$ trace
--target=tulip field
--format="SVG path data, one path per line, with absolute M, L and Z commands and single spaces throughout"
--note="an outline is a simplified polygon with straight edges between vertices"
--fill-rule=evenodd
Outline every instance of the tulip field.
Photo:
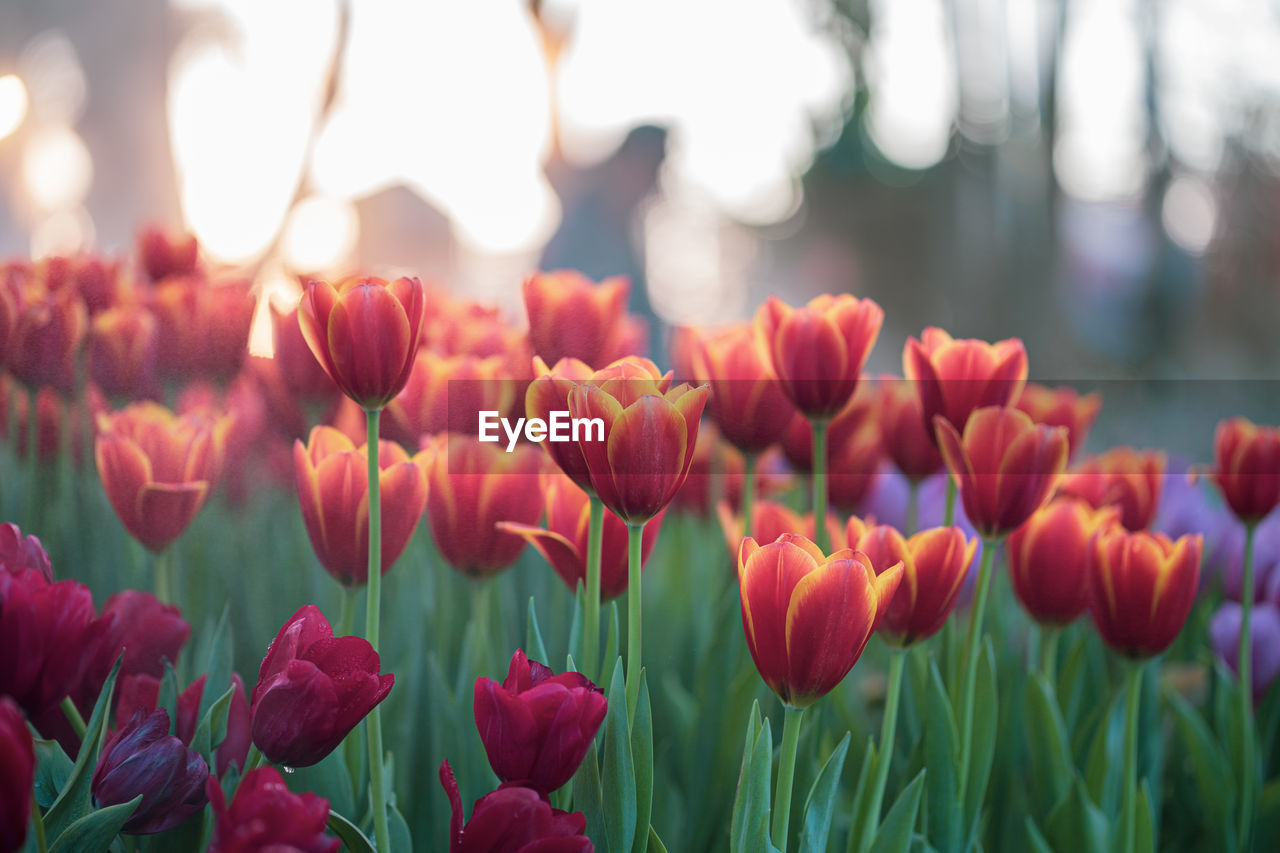
M 843 293 L 795 305 L 771 296 L 743 323 L 674 330 L 669 353 L 644 353 L 645 321 L 626 313 L 628 282 L 557 270 L 528 276 L 518 317 L 409 277 L 300 281 L 296 308 L 271 311 L 271 358 L 249 352 L 256 298 L 249 281 L 207 263 L 193 237 L 148 227 L 131 253 L 6 261 L 0 273 L 0 852 L 336 850 L 531 853 L 1034 851 L 1280 850 L 1280 429 L 1222 410 L 1194 459 L 1158 447 L 1098 446 L 1089 433 L 1108 418 L 1108 394 L 1034 381 L 1053 367 L 1031 363 L 1017 329 L 990 344 L 931 326 L 906 339 L 899 376 L 866 375 L 872 350 L 892 348 L 878 304 Z

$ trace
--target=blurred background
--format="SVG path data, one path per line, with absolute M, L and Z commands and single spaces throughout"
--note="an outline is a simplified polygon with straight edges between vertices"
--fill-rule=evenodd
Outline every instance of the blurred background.
M 871 296 L 886 308 L 886 325 L 869 368 L 898 371 L 902 341 L 932 323 L 963 336 L 1024 338 L 1034 378 L 1045 380 L 1270 379 L 1280 359 L 1280 5 L 1260 0 L 555 0 L 322 2 L 318 0 L 3 0 L 0 4 L 0 256 L 127 250 L 140 223 L 181 225 L 196 233 L 209 259 L 250 273 L 263 300 L 294 298 L 297 275 L 404 270 L 519 313 L 521 276 L 536 268 L 576 267 L 595 277 L 624 272 L 634 279 L 633 308 L 657 317 L 653 345 L 661 353 L 665 327 L 743 319 L 771 291 L 795 302 L 825 291 Z M 1151 420 L 1151 400 L 1099 429 L 1141 444 L 1133 425 Z M 1218 406 L 1187 440 L 1205 454 Z M 1185 383 L 1170 413 L 1196 415 L 1191 404 Z M 261 323 L 253 346 L 270 352 L 269 325 Z M 1268 397 L 1266 384 L 1246 386 L 1241 399 Z

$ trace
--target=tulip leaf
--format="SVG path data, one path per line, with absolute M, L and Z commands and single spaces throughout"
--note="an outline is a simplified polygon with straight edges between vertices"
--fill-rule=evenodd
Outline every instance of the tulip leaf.
M 165 657 L 164 662 L 164 673 L 161 681 L 157 707 L 162 708 L 168 713 L 170 722 L 170 734 L 177 735 L 177 700 L 179 692 L 177 686 L 177 675 L 170 661 Z
M 573 780 L 573 803 L 575 808 L 584 814 L 587 821 L 587 834 L 591 839 L 605 839 L 605 828 L 600 777 L 596 744 L 594 740 L 589 747 L 586 755 Z
M 827 849 L 827 841 L 831 826 L 833 809 L 846 756 L 851 739 L 851 733 L 847 732 L 827 759 L 811 787 L 804 806 L 802 832 L 799 849 L 803 852 L 824 853 Z
M 1124 696 L 1122 691 L 1110 704 L 1105 706 L 1096 727 L 1085 768 L 1084 781 L 1088 796 L 1105 811 L 1114 814 L 1119 798 L 1119 773 L 1113 772 L 1116 764 L 1115 756 L 1123 755 L 1124 719 Z
M 872 781 L 874 779 L 878 758 L 874 737 L 869 736 L 850 812 L 852 833 L 860 838 L 869 818 Z M 859 843 L 851 838 L 851 844 L 855 846 Z
M 927 771 L 923 768 L 901 793 L 887 814 L 876 835 L 871 849 L 872 853 L 907 853 L 910 847 L 927 775 Z
M 1236 784 L 1228 759 L 1200 716 L 1187 702 L 1175 693 L 1167 691 L 1166 698 L 1173 713 L 1175 728 L 1187 752 L 1192 778 L 1195 782 L 1200 806 L 1205 810 L 1208 825 L 1225 829 L 1231 821 L 1229 796 Z
M 388 844 L 390 849 L 394 851 L 408 851 L 413 850 L 410 831 L 406 820 L 394 803 L 388 803 Z
M 633 849 L 636 832 L 637 806 L 636 778 L 632 759 L 622 659 L 617 658 L 608 694 L 608 704 L 601 749 L 602 753 L 601 776 L 605 826 L 609 849 L 618 853 L 626 853 Z
M 294 774 L 290 779 L 291 784 L 296 784 L 296 790 L 310 791 L 324 797 L 329 801 L 331 809 L 346 814 L 356 813 L 356 799 L 346 759 L 348 740 L 357 738 L 358 732 L 353 732 L 341 745 L 316 764 L 306 767 L 296 769 Z M 357 743 L 361 748 L 357 751 L 364 754 L 363 743 Z
M 769 720 L 760 718 L 758 703 L 754 703 L 749 722 L 743 760 L 733 812 L 730 843 L 731 853 L 754 853 L 773 849 L 769 836 L 769 825 L 771 814 L 770 790 L 772 770 L 773 744 Z
M 1054 852 L 1032 818 L 1029 815 L 1025 820 L 1025 825 L 1028 837 L 1028 849 L 1034 853 L 1054 853 Z
M 47 838 L 57 838 L 73 824 L 92 811 L 92 805 L 90 793 L 93 773 L 96 766 L 106 730 L 106 718 L 123 659 L 123 652 L 116 660 L 103 686 L 86 727 L 86 733 L 76 760 L 63 788 L 44 819 Z
M 142 800 L 142 794 L 127 802 L 110 806 L 90 812 L 72 823 L 62 831 L 48 849 L 50 853 L 105 853 Z
M 745 809 L 746 804 L 745 799 L 748 784 L 752 778 L 751 773 L 755 742 L 759 735 L 761 724 L 758 701 L 753 703 L 748 717 L 738 785 L 736 791 L 730 826 L 731 850 L 735 853 L 740 849 L 744 823 L 747 817 Z
M 617 658 L 620 632 L 618 607 L 616 601 L 610 604 L 610 612 L 611 616 L 605 649 L 604 656 L 601 660 L 601 673 L 603 673 L 606 662 Z M 595 681 L 601 680 L 602 676 L 597 673 L 587 673 L 588 677 Z
M 585 598 L 582 581 L 578 582 L 575 592 L 575 604 L 570 628 L 567 654 L 576 659 L 583 659 L 583 614 L 585 606 Z
M 960 848 L 963 816 L 958 794 L 957 749 L 958 739 L 956 725 L 950 700 L 935 661 L 931 661 L 930 681 L 925 714 L 925 764 L 931 770 L 926 779 L 929 797 L 928 820 L 928 837 L 942 850 L 955 850 Z
M 374 853 L 375 849 L 372 843 L 360 830 L 355 824 L 335 811 L 331 810 L 329 816 L 327 824 L 329 829 L 340 839 L 349 853 Z
M 38 738 L 33 738 L 34 749 L 37 763 L 34 779 L 34 799 L 41 808 L 47 808 L 53 804 L 71 772 L 74 764 L 56 740 L 45 740 Z
M 1078 778 L 1061 802 L 1054 807 L 1046 821 L 1045 830 L 1047 839 L 1054 849 L 1076 851 L 1080 853 L 1103 853 L 1109 849 L 1110 825 L 1105 815 L 1091 800 L 1082 782 Z
M 1028 679 L 1025 691 L 1025 723 L 1033 774 L 1038 789 L 1046 799 L 1046 809 L 1061 801 L 1071 783 L 1074 771 L 1066 727 L 1052 685 L 1043 674 L 1035 673 Z
M 1156 848 L 1155 839 L 1155 831 L 1152 807 L 1152 800 L 1148 780 L 1144 779 L 1140 785 L 1136 807 L 1135 838 L 1134 853 L 1155 853 Z
M 990 636 L 985 639 L 980 652 L 975 689 L 974 714 L 972 722 L 973 730 L 965 800 L 966 831 L 971 837 L 976 832 L 989 778 L 994 755 L 999 709 L 999 697 L 997 692 L 995 656 Z
M 528 603 L 528 614 L 525 647 L 526 655 L 541 663 L 549 663 L 551 659 L 547 652 L 538 621 L 535 608 L 535 599 L 531 596 Z
M 231 686 L 232 641 L 229 626 L 229 617 L 230 607 L 229 602 L 224 608 L 210 642 L 208 661 L 206 669 L 207 676 L 197 712 L 196 719 L 202 721 L 213 706 Z
M 654 828 L 650 826 L 649 831 L 647 847 L 646 849 L 647 853 L 667 853 L 667 849 L 661 840 Z
M 209 768 L 216 771 L 216 759 L 214 753 L 217 748 L 225 740 L 227 728 L 227 719 L 234 691 L 234 686 L 228 686 L 224 693 L 213 703 L 198 724 L 191 742 L 191 748 L 203 755 Z
M 636 824 L 635 853 L 645 853 L 648 847 L 649 839 L 648 831 L 652 812 L 653 780 L 654 773 L 652 715 L 649 691 L 647 685 L 646 670 L 641 668 L 636 717 L 630 734 L 630 747 L 635 776 L 636 792 Z

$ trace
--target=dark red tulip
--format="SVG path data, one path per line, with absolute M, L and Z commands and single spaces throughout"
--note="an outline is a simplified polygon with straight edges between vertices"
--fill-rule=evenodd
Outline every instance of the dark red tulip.
M 169 734 L 170 722 L 167 710 L 158 709 L 149 713 L 138 710 L 126 726 L 108 739 L 102 750 L 93 776 L 91 790 L 98 808 L 128 802 L 142 794 L 142 799 L 122 829 L 130 834 L 153 834 L 175 827 L 204 808 L 207 801 L 204 783 L 210 772 L 201 754 L 187 748 L 178 737 Z
M 1095 533 L 1091 540 L 1087 565 L 1090 611 L 1101 638 L 1115 651 L 1130 658 L 1141 660 L 1160 654 L 1173 642 L 1185 623 L 1194 601 L 1198 584 L 1203 543 L 1200 535 L 1186 535 L 1174 542 L 1164 535 L 1141 531 L 1133 533 L 1116 524 Z
M 311 766 L 326 757 L 366 715 L 388 695 L 394 683 L 394 675 L 380 673 L 379 655 L 365 639 L 356 636 L 334 637 L 330 623 L 313 604 L 300 608 L 280 630 L 263 659 L 251 702 L 253 742 L 271 762 L 293 767 Z
M 328 800 L 312 793 L 294 793 L 289 790 L 282 776 L 275 768 L 267 766 L 252 770 L 241 780 L 229 806 L 217 780 L 211 776 L 206 783 L 215 823 L 213 834 L 207 853 L 269 853 L 273 851 L 303 853 L 338 853 L 342 843 L 325 832 L 330 811 Z
M 1244 418 L 1235 418 L 1219 423 L 1215 435 L 1214 464 L 1211 476 L 1234 514 L 1245 523 L 1255 523 L 1270 513 L 1280 502 L 1280 428 L 1256 425 Z
M 940 470 L 944 464 L 930 430 L 926 430 L 920 399 L 913 382 L 893 377 L 882 377 L 877 384 L 878 419 L 881 441 L 884 451 L 901 473 L 912 483 L 918 483 Z
M 227 718 L 225 738 L 217 748 L 215 756 L 217 776 L 221 778 L 232 763 L 243 769 L 252 739 L 251 735 L 250 712 L 243 682 L 239 674 L 232 673 L 233 692 Z M 198 713 L 208 675 L 202 675 L 178 695 L 176 713 L 176 733 L 183 743 L 190 745 L 199 723 Z
M 461 797 L 453 772 L 446 759 L 440 767 L 440 781 L 451 803 L 450 838 L 450 853 L 594 853 L 594 844 L 585 836 L 586 822 L 581 812 L 568 813 L 554 808 L 535 790 L 520 786 L 502 786 L 475 802 L 470 820 L 464 821 Z
M 940 442 L 935 426 L 935 418 L 941 415 L 959 434 L 963 432 L 971 414 L 978 408 L 1010 406 L 1018 397 L 1027 379 L 1028 367 L 1025 347 L 1020 339 L 1012 338 L 992 344 L 976 339 L 954 339 L 941 328 L 929 327 L 924 330 L 920 339 L 908 338 L 903 355 L 904 376 L 914 385 L 921 402 L 923 426 L 936 443 Z
M 18 526 L 10 521 L 0 525 L 0 571 L 7 571 L 14 574 L 20 574 L 22 570 L 29 570 L 39 573 L 47 582 L 52 582 L 52 572 L 50 560 L 39 538 L 34 535 L 24 536 Z
M 168 230 L 158 225 L 147 225 L 140 230 L 137 237 L 137 254 L 149 279 L 154 282 L 174 275 L 187 275 L 197 271 L 199 246 L 194 235 Z
M 30 390 L 50 386 L 65 396 L 72 394 L 75 387 L 75 361 L 88 326 L 88 315 L 83 301 L 73 288 L 52 289 L 37 281 L 31 281 L 18 297 L 16 321 L 8 353 L 8 370 Z
M 34 776 L 36 764 L 32 738 L 21 710 L 15 702 L 6 696 L 0 696 L 0 851 L 6 852 L 23 850 L 31 812 Z
M 1087 564 L 1091 538 L 1099 530 L 1116 522 L 1119 510 L 1114 507 L 1094 509 L 1078 498 L 1063 496 L 1055 498 L 1036 512 L 1008 537 L 1006 554 L 1013 588 L 1019 601 L 1032 618 L 1044 625 L 1059 626 L 1071 623 L 1085 611 L 1088 605 L 1088 587 Z

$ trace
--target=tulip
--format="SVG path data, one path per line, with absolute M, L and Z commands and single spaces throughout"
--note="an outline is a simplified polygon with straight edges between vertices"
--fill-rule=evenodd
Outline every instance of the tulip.
M 18 295 L 12 292 L 0 278 L 0 369 L 5 368 L 9 357 L 10 348 L 17 328 L 18 309 Z
M 250 292 L 250 282 L 242 279 L 209 279 L 201 274 L 167 278 L 151 290 L 148 306 L 156 321 L 157 368 L 162 376 L 182 381 L 197 377 L 226 380 L 238 372 L 247 354 L 249 334 L 256 302 Z
M 698 440 L 685 482 L 673 500 L 674 505 L 684 511 L 703 517 L 709 515 L 714 501 L 723 498 L 734 512 L 743 512 L 747 504 L 753 504 L 757 497 L 771 497 L 787 491 L 792 484 L 793 476 L 784 459 L 780 448 L 770 448 L 757 458 L 744 456 L 737 448 L 721 439 L 715 424 L 704 422 L 700 425 Z M 754 487 L 748 487 L 747 467 L 750 461 Z
M 69 399 L 48 385 L 36 391 L 35 458 L 42 461 L 56 460 L 67 450 L 74 465 L 78 470 L 83 464 L 85 422 L 105 410 L 105 402 L 95 385 L 88 385 L 80 399 Z M 0 374 L 0 398 L 9 397 L 9 411 L 4 413 L 5 406 L 0 403 L 0 434 L 13 435 L 15 448 L 20 458 L 27 458 L 31 447 L 30 394 L 7 376 Z M 86 407 L 90 415 L 86 419 Z
M 53 290 L 67 287 L 76 291 L 82 298 L 91 316 L 111 308 L 117 304 L 128 282 L 121 275 L 122 265 L 119 260 L 93 255 L 81 255 L 68 257 L 47 257 L 39 263 L 39 273 Z
M 139 231 L 137 238 L 137 252 L 143 268 L 150 280 L 156 282 L 171 276 L 189 275 L 197 270 L 199 246 L 194 235 L 170 231 L 156 225 L 148 225 Z
M 108 498 L 126 530 L 153 553 L 160 553 L 183 533 L 203 505 L 221 469 L 224 439 L 231 422 L 224 418 L 212 419 L 196 414 L 177 416 L 159 404 L 141 401 L 109 415 L 99 415 L 95 447 L 97 467 Z
M 521 649 L 511 659 L 507 677 L 501 684 L 489 678 L 478 678 L 475 683 L 473 704 L 476 724 L 490 764 L 497 776 L 505 783 L 519 783 L 547 795 L 565 785 L 575 774 L 603 721 L 607 708 L 607 702 L 602 691 L 581 673 L 569 672 L 558 675 L 541 663 L 529 660 Z
M 1163 535 L 1128 531 L 1115 526 L 1097 531 L 1091 540 L 1087 563 L 1090 610 L 1101 638 L 1114 650 L 1130 659 L 1140 660 L 1156 656 L 1170 645 L 1182 628 L 1193 604 L 1198 582 L 1202 540 L 1199 536 L 1184 536 L 1175 542 Z
M 294 443 L 295 482 L 302 514 L 312 546 L 324 569 L 346 587 L 358 587 L 368 581 L 369 510 L 367 444 L 357 448 L 349 438 L 330 426 L 313 427 L 305 446 L 299 440 Z M 427 502 L 427 472 L 429 453 L 421 452 L 412 457 L 394 442 L 381 441 L 378 457 L 380 497 L 387 510 L 382 517 L 381 571 L 384 575 L 402 554 L 414 532 Z
M 387 405 L 384 411 L 384 433 L 388 438 L 409 445 L 415 445 L 422 436 L 449 431 L 476 436 L 480 411 L 496 411 L 507 415 L 516 401 L 517 383 L 511 374 L 507 357 L 498 355 L 481 358 L 472 355 L 441 356 L 426 350 L 419 350 L 403 391 Z
M 142 799 L 124 825 L 122 831 L 129 834 L 155 834 L 177 826 L 204 808 L 207 801 L 205 781 L 209 774 L 208 766 L 199 753 L 189 749 L 175 736 L 169 734 L 170 722 L 167 710 L 158 709 L 149 713 L 137 711 L 126 726 L 108 739 L 101 752 L 92 779 L 91 792 L 98 808 L 129 802 L 140 795 Z
M 825 428 L 825 442 L 829 462 L 824 470 L 827 498 L 830 504 L 845 512 L 852 512 L 860 503 L 873 483 L 883 457 L 883 450 L 875 409 L 875 393 L 871 386 L 860 386 L 848 403 Z M 783 438 L 783 451 L 796 469 L 816 473 L 812 425 L 800 414 L 796 412 Z
M 770 365 L 757 347 L 754 329 L 749 325 L 743 324 L 712 333 L 695 336 L 692 341 L 694 374 L 707 382 L 711 392 L 711 415 L 726 441 L 751 458 L 781 439 L 790 422 L 788 400 Z
M 1058 494 L 1079 498 L 1095 509 L 1115 505 L 1120 511 L 1119 520 L 1124 527 L 1132 531 L 1147 529 L 1155 519 L 1164 482 L 1167 459 L 1164 453 L 1155 451 L 1136 451 L 1127 447 L 1118 447 L 1094 457 L 1079 465 L 1063 479 L 1058 488 Z
M 963 432 L 971 415 L 980 408 L 1009 406 L 1017 399 L 1026 381 L 1028 368 L 1024 345 L 1020 339 L 1008 339 L 993 344 L 971 339 L 956 340 L 941 328 L 929 327 L 924 330 L 920 339 L 909 338 L 903 356 L 904 376 L 914 383 L 920 399 L 924 426 L 941 450 L 941 441 L 933 426 L 940 415 L 956 432 Z
M 589 541 L 590 497 L 560 471 L 547 476 L 545 489 L 546 529 L 526 524 L 499 522 L 496 528 L 522 537 L 549 563 L 571 592 L 575 592 L 580 584 L 585 585 L 587 577 L 587 552 Z M 601 558 L 601 577 L 600 600 L 610 601 L 627 591 L 627 525 L 610 512 L 603 520 Z M 642 561 L 647 561 L 658 537 L 665 509 L 645 526 L 642 542 Z
M 7 696 L 0 696 L 0 852 L 23 850 L 32 807 L 33 787 L 36 764 L 32 738 L 21 710 L 17 704 Z
M 284 314 L 272 306 L 274 337 L 274 350 L 272 359 L 253 359 L 275 364 L 290 395 L 309 402 L 316 402 L 327 405 L 341 392 L 312 353 L 302 332 L 296 308 Z
M 498 521 L 534 526 L 541 517 L 543 509 L 542 454 L 537 448 L 522 444 L 509 454 L 496 445 L 478 443 L 473 436 L 452 435 L 438 443 L 434 458 L 428 467 L 429 488 L 427 509 L 433 540 L 446 561 L 467 576 L 480 579 L 490 577 L 513 564 L 526 544 L 521 537 L 497 528 Z
M 897 468 L 914 486 L 943 467 L 943 460 L 936 446 L 932 431 L 926 429 L 921 402 L 914 383 L 894 377 L 882 377 L 877 386 L 878 419 L 882 448 Z
M 1102 398 L 1096 391 L 1082 395 L 1072 387 L 1051 388 L 1034 382 L 1027 382 L 1016 399 L 1014 406 L 1027 414 L 1034 422 L 1048 426 L 1062 426 L 1068 429 L 1069 458 L 1073 458 L 1084 444 L 1101 408 Z
M 89 377 L 109 396 L 135 399 L 151 395 L 156 391 L 156 321 L 145 306 L 135 304 L 112 307 L 93 317 L 89 339 Z
M 1086 568 L 1091 538 L 1098 531 L 1118 521 L 1119 510 L 1114 507 L 1094 509 L 1085 501 L 1061 495 L 1037 511 L 1008 537 L 1006 553 L 1013 590 L 1024 609 L 1038 624 L 1057 628 L 1071 623 L 1085 611 L 1088 605 L 1088 588 Z
M 326 829 L 330 811 L 328 800 L 312 793 L 292 793 L 281 775 L 274 767 L 260 767 L 247 772 L 239 784 L 229 805 L 221 787 L 213 776 L 206 781 L 206 789 L 214 818 L 214 827 L 208 853 L 252 853 L 256 851 L 296 851 L 300 853 L 338 853 L 342 846 L 340 840 L 327 836 Z
M 593 853 L 595 847 L 585 834 L 586 820 L 581 812 L 568 813 L 551 807 L 544 797 L 531 788 L 519 786 L 503 786 L 476 801 L 470 819 L 465 822 L 460 792 L 452 770 L 447 760 L 441 763 L 440 780 L 451 804 L 450 837 L 450 853 Z
M 1280 505 L 1280 428 L 1256 425 L 1242 417 L 1220 422 L 1215 433 L 1214 454 L 1215 459 L 1211 476 L 1234 514 L 1246 524 L 1256 523 Z
M 625 334 L 624 317 L 630 291 L 630 281 L 624 276 L 611 277 L 595 284 L 578 272 L 569 270 L 530 275 L 523 283 L 523 295 L 529 323 L 529 338 L 534 354 L 550 365 L 566 358 L 576 359 L 592 366 L 602 366 L 627 353 L 619 351 L 619 340 Z
M 1255 705 L 1261 702 L 1280 673 L 1280 607 L 1270 601 L 1261 601 L 1254 606 L 1250 630 L 1252 699 Z M 1242 625 L 1242 608 L 1237 602 L 1225 602 L 1210 621 L 1209 630 L 1211 644 L 1219 660 L 1233 673 L 1238 673 L 1240 644 Z
M 72 288 L 52 289 L 37 281 L 32 281 L 18 294 L 16 319 L 8 351 L 8 368 L 14 377 L 31 390 L 49 386 L 64 395 L 71 395 L 75 387 L 75 360 L 87 328 L 87 311 L 78 293 Z
M 0 524 L 0 571 L 7 571 L 14 574 L 20 574 L 25 570 L 33 571 L 44 578 L 46 582 L 52 582 L 52 570 L 49 557 L 39 538 L 34 535 L 28 535 L 24 537 L 19 527 L 11 522 Z
M 226 731 L 223 741 L 217 746 L 215 758 L 217 776 L 221 778 L 232 764 L 243 770 L 252 739 L 250 711 L 243 682 L 239 674 L 233 673 L 231 677 L 233 692 L 226 721 Z M 177 696 L 175 732 L 183 743 L 190 746 L 199 722 L 199 709 L 208 675 L 201 675 Z
M 300 608 L 281 628 L 263 659 L 251 699 L 252 734 L 254 744 L 271 762 L 293 767 L 313 766 L 336 748 L 348 733 L 388 695 L 394 683 L 394 675 L 380 673 L 380 658 L 369 642 L 356 636 L 334 637 L 330 624 L 314 604 Z
M 298 317 L 303 334 L 316 359 L 345 394 L 367 411 L 380 410 L 404 389 L 414 363 L 425 312 L 423 286 L 417 278 L 402 277 L 390 283 L 378 278 L 349 278 L 334 285 L 316 281 L 309 282 L 299 304 Z
M 815 529 L 815 516 L 811 513 L 802 514 L 781 503 L 770 500 L 760 500 L 752 506 L 751 537 L 760 542 L 772 542 L 785 534 L 798 534 L 812 541 L 816 538 Z M 744 519 L 741 515 L 735 516 L 728 503 L 722 502 L 719 506 L 718 516 L 728 547 L 730 556 L 735 558 L 738 547 L 746 535 Z M 828 514 L 825 527 L 829 540 L 848 548 L 849 544 L 845 538 L 846 528 L 835 515 Z M 854 517 L 849 520 L 849 524 L 856 526 L 860 521 Z

